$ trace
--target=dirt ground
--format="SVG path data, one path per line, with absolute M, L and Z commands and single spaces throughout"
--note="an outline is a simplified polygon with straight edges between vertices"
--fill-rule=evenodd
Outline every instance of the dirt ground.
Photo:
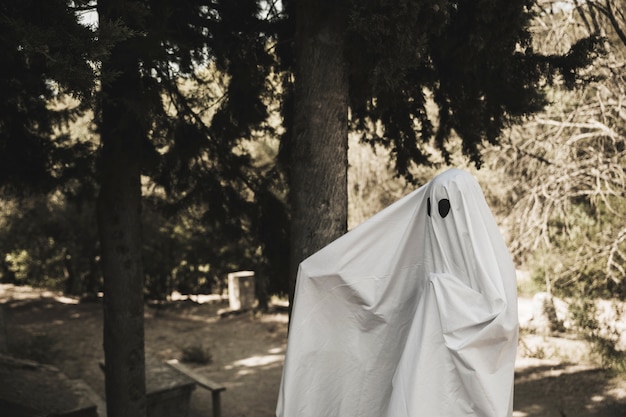
M 156 361 L 182 359 L 185 353 L 196 352 L 197 356 L 210 354 L 212 361 L 206 364 L 188 363 L 197 372 L 224 385 L 227 389 L 222 394 L 222 417 L 274 417 L 286 343 L 287 317 L 284 312 L 261 314 L 247 313 L 220 317 L 217 312 L 228 307 L 226 300 L 213 299 L 201 303 L 189 300 L 175 301 L 160 309 L 147 307 L 145 311 L 145 331 L 146 359 Z M 588 362 L 584 343 L 568 338 L 558 338 L 524 335 L 519 346 L 516 367 L 514 417 L 622 417 L 626 415 L 626 377 L 599 368 Z M 54 293 L 0 285 L 0 302 L 4 305 L 10 349 L 56 366 L 70 378 L 81 378 L 100 396 L 104 398 L 104 379 L 99 363 L 103 360 L 102 341 L 102 312 L 100 302 L 81 303 Z M 192 394 L 190 417 L 210 416 L 211 404 L 209 392 L 198 388 Z

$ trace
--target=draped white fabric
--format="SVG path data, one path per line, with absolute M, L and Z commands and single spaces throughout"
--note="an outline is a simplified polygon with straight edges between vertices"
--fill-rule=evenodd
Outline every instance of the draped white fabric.
M 299 269 L 284 368 L 276 413 L 278 417 L 462 417 L 510 417 L 512 413 L 514 366 L 518 333 L 517 299 L 515 270 L 506 246 L 476 180 L 466 171 L 450 169 L 377 214 L 302 262 Z

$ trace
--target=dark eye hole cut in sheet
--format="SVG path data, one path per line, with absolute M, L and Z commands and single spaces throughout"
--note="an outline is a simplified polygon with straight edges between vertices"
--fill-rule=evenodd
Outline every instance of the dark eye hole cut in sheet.
M 444 218 L 449 214 L 451 208 L 451 204 L 449 200 L 450 199 L 441 199 L 438 204 L 438 211 L 441 217 Z M 427 200 L 427 213 L 430 218 L 431 215 L 431 201 L 429 197 Z

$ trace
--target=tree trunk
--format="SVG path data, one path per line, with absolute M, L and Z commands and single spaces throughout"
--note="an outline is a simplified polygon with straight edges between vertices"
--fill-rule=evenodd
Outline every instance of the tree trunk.
M 143 307 L 143 271 L 141 257 L 141 225 L 140 144 L 145 133 L 139 99 L 141 93 L 138 63 L 128 41 L 122 41 L 113 48 L 109 57 L 102 65 L 102 116 L 100 129 L 102 145 L 100 164 L 101 187 L 97 205 L 104 287 L 104 340 L 107 412 L 109 417 L 140 417 L 146 415 L 145 365 Z M 100 0 L 97 6 L 101 21 L 124 18 L 125 2 L 111 2 Z
M 348 78 L 344 50 L 344 43 L 346 24 L 343 2 L 302 0 L 296 3 L 295 117 L 291 159 L 290 184 L 292 213 L 290 267 L 291 276 L 290 299 L 293 295 L 298 265 L 304 259 L 346 232 L 347 222 Z

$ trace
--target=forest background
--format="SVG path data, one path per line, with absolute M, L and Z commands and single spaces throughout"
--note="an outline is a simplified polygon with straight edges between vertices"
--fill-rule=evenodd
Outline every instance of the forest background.
M 76 16 L 89 16 L 96 6 L 91 2 L 53 2 L 33 10 L 33 2 L 21 2 L 22 10 L 2 8 L 4 52 L 26 38 L 18 50 L 28 52 L 27 72 L 7 54 L 4 75 L 1 155 L 0 278 L 3 282 L 54 288 L 89 299 L 104 289 L 96 204 L 101 187 L 100 172 L 106 172 L 106 157 L 98 156 L 104 131 L 98 121 L 113 114 L 121 125 L 127 124 L 149 133 L 155 147 L 139 142 L 130 151 L 142 153 L 141 178 L 141 255 L 143 262 L 142 299 L 163 302 L 174 291 L 189 294 L 222 292 L 228 271 L 256 270 L 258 296 L 263 308 L 272 294 L 284 296 L 289 292 L 289 253 L 288 154 L 289 116 L 280 111 L 294 98 L 284 92 L 291 76 L 288 69 L 270 63 L 273 56 L 287 53 L 266 37 L 250 35 L 249 26 L 280 21 L 281 3 L 234 2 L 223 9 L 212 30 L 216 43 L 197 47 L 198 32 L 190 31 L 184 39 L 171 39 L 167 21 L 181 9 L 164 9 L 157 39 L 135 36 L 146 28 L 140 9 L 134 14 L 138 21 L 122 24 L 122 18 L 97 25 L 87 17 L 79 26 L 69 25 Z M 607 364 L 624 367 L 623 355 L 615 329 L 597 317 L 593 301 L 599 298 L 621 301 L 626 297 L 626 246 L 625 157 L 626 119 L 626 20 L 622 2 L 610 1 L 531 2 L 533 17 L 529 22 L 533 49 L 548 56 L 569 56 L 580 40 L 599 34 L 603 51 L 571 78 L 557 75 L 540 79 L 546 94 L 545 109 L 505 125 L 497 141 L 479 143 L 479 154 L 468 152 L 464 141 L 453 132 L 444 144 L 436 137 L 419 147 L 428 155 L 427 164 L 406 163 L 398 170 L 398 147 L 374 139 L 385 134 L 382 124 L 352 125 L 348 153 L 348 225 L 349 229 L 425 182 L 448 165 L 464 167 L 477 175 L 520 269 L 531 274 L 531 283 L 519 292 L 544 292 L 571 299 L 573 325 L 593 342 Z M 117 83 L 128 59 L 124 56 L 138 47 L 157 65 L 143 69 L 142 90 L 130 91 Z M 124 91 L 136 107 L 134 112 L 119 113 L 94 93 L 104 85 L 113 85 L 110 95 Z M 431 119 L 438 121 L 436 98 L 425 93 L 425 107 Z M 112 56 L 121 56 L 115 68 L 101 65 Z M 79 46 L 89 61 L 65 50 Z M 75 30 L 68 39 L 58 35 L 63 27 Z M 97 5 L 101 13 L 108 13 L 104 0 Z M 50 27 L 41 23 L 53 20 L 59 25 Z M 113 183 L 124 183 L 124 178 L 113 177 Z M 120 43 L 129 49 L 119 55 Z M 94 83 L 93 73 L 103 76 Z

